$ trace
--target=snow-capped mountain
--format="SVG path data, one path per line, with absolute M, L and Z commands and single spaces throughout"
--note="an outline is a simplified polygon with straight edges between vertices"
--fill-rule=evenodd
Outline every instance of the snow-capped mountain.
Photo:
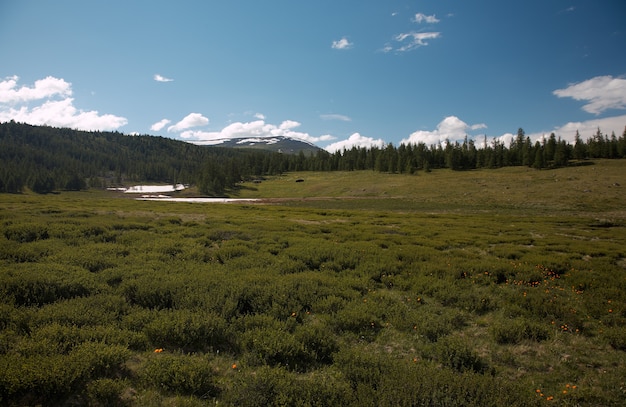
M 282 136 L 276 136 L 272 137 L 256 137 L 234 138 L 218 140 L 213 140 L 209 143 L 201 143 L 204 145 L 209 145 L 217 147 L 259 149 L 273 151 L 288 154 L 299 154 L 301 150 L 305 155 L 316 154 L 321 148 L 305 141 Z

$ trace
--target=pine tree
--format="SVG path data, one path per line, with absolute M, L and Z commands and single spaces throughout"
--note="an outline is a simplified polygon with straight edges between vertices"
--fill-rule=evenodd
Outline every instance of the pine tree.
M 533 168 L 538 169 L 540 169 L 544 167 L 544 156 L 543 147 L 538 140 L 536 142 L 534 147 L 535 155 L 533 163 Z

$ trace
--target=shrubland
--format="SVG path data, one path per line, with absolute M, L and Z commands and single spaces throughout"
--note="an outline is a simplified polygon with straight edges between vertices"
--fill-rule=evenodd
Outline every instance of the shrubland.
M 626 200 L 625 161 L 617 160 L 547 171 L 519 167 L 461 172 L 441 170 L 415 175 L 386 174 L 370 171 L 319 173 L 290 173 L 240 187 L 238 196 L 264 199 L 255 203 L 209 204 L 137 201 L 99 190 L 46 195 L 0 195 L 0 405 L 15 405 L 287 405 L 476 405 L 621 405 L 626 397 Z

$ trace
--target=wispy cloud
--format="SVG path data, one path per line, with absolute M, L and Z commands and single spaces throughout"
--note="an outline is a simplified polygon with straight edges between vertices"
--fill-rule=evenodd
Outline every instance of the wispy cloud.
M 158 122 L 153 124 L 150 128 L 153 131 L 159 131 L 169 124 L 171 121 L 168 119 L 162 119 L 162 120 Z
M 335 41 L 332 42 L 332 48 L 335 49 L 342 50 L 351 48 L 354 45 L 345 37 L 344 37 L 339 40 Z
M 325 147 L 325 150 L 331 153 L 339 151 L 348 150 L 354 147 L 358 147 L 369 148 L 374 147 L 383 148 L 386 144 L 384 140 L 380 139 L 376 139 L 369 137 L 363 136 L 358 133 L 354 133 L 347 139 L 335 142 Z
M 101 114 L 97 111 L 84 111 L 74 107 L 74 99 L 70 97 L 72 93 L 71 84 L 63 79 L 50 76 L 40 80 L 35 81 L 34 86 L 30 87 L 24 86 L 18 87 L 19 78 L 15 75 L 0 82 L 0 123 L 11 120 L 36 125 L 46 125 L 58 127 L 65 127 L 83 130 L 114 130 L 129 123 L 126 118 L 109 114 Z
M 417 13 L 412 20 L 414 22 L 419 23 L 423 23 L 423 22 L 432 24 L 440 22 L 440 20 L 436 18 L 436 16 L 435 15 L 429 16 L 422 13 Z
M 350 117 L 344 115 L 338 114 L 324 114 L 320 115 L 320 118 L 324 120 L 335 120 L 349 122 L 352 120 Z
M 567 88 L 554 90 L 552 93 L 558 97 L 569 97 L 581 101 L 589 102 L 582 107 L 584 111 L 597 115 L 608 109 L 626 109 L 626 79 L 620 78 L 615 78 L 608 75 L 606 76 L 599 76 L 577 83 L 569 85 Z
M 432 31 L 428 32 L 421 32 L 411 31 L 398 34 L 394 37 L 395 42 L 400 43 L 395 45 L 388 43 L 379 51 L 384 53 L 388 53 L 393 51 L 398 52 L 405 52 L 414 50 L 421 47 L 429 45 L 429 40 L 437 39 L 441 36 L 441 32 L 436 32 Z M 425 23 L 430 24 L 435 24 L 441 21 L 434 15 L 427 15 L 423 13 L 416 13 L 411 20 L 413 22 L 419 24 Z
M 397 35 L 394 39 L 398 42 L 404 44 L 399 47 L 395 49 L 395 51 L 402 52 L 410 51 L 416 49 L 420 47 L 429 45 L 428 40 L 439 38 L 441 33 L 439 32 L 410 32 L 406 33 L 402 33 Z M 389 49 L 387 46 L 385 49 Z
M 168 78 L 163 76 L 159 74 L 155 74 L 153 78 L 155 81 L 160 82 L 170 82 L 174 81 L 174 79 Z
M 180 132 L 189 129 L 193 127 L 198 127 L 207 125 L 209 123 L 209 119 L 205 117 L 199 113 L 190 113 L 184 118 L 180 121 L 174 125 L 168 127 L 168 132 Z

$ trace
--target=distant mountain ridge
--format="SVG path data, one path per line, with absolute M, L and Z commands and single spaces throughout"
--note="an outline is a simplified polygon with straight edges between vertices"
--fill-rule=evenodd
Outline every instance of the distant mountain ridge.
M 210 143 L 199 143 L 197 144 L 217 147 L 257 149 L 287 154 L 298 154 L 302 151 L 306 155 L 315 155 L 321 148 L 311 143 L 301 140 L 284 136 L 273 136 L 271 137 L 246 137 L 223 139 L 212 141 Z

